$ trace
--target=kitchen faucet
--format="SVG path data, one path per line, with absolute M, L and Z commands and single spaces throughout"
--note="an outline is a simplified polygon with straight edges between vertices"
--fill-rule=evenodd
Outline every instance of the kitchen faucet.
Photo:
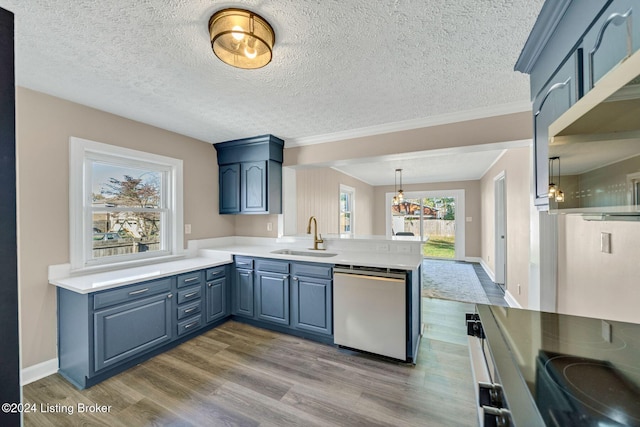
M 321 236 L 321 235 L 322 234 L 318 235 L 317 228 L 317 221 L 315 217 L 316 216 L 311 216 L 308 223 L 307 230 L 307 234 L 311 234 L 311 224 L 313 220 L 314 226 L 314 245 L 313 250 L 324 250 L 323 248 L 319 248 L 317 244 L 324 243 L 324 241 Z

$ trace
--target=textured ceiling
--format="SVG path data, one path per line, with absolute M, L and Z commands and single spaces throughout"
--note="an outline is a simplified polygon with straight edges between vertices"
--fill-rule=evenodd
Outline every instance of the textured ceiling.
M 193 0 L 113 0 L 100 2 L 93 0 L 0 0 L 0 6 L 16 13 L 16 80 L 23 86 L 207 141 L 216 142 L 268 133 L 284 138 L 289 147 L 313 137 L 400 122 L 415 121 L 458 112 L 500 106 L 526 105 L 528 98 L 528 78 L 512 69 L 544 0 L 402 0 L 382 1 L 360 0 L 281 0 L 275 1 L 243 0 L 232 2 Z M 277 32 L 273 63 L 260 70 L 239 70 L 221 63 L 211 51 L 207 26 L 209 17 L 219 9 L 232 6 L 252 9 L 268 20 Z

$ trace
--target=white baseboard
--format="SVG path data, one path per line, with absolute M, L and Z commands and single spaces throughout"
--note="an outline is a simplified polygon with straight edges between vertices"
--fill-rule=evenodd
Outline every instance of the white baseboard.
M 55 374 L 58 370 L 58 359 L 54 358 L 38 364 L 30 366 L 21 370 L 21 383 L 23 386 L 43 378 L 50 375 Z
M 495 283 L 495 276 L 493 272 L 483 259 L 480 259 L 479 263 L 483 268 L 491 280 L 491 281 Z
M 479 263 L 481 262 L 481 258 L 479 257 L 465 257 L 465 262 L 475 263 Z
M 504 298 L 506 302 L 507 302 L 510 307 L 521 308 L 523 308 L 522 307 L 508 290 L 506 290 Z

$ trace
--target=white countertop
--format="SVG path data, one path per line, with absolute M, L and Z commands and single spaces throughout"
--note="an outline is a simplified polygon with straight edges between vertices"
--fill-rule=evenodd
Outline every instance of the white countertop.
M 130 284 L 174 275 L 182 273 L 232 263 L 232 258 L 228 254 L 218 253 L 205 257 L 201 256 L 153 264 L 94 273 L 60 278 L 49 278 L 49 282 L 53 285 L 83 294 L 114 288 Z
M 419 245 L 399 242 L 388 243 L 384 241 L 327 241 L 329 247 L 324 251 L 315 251 L 307 249 L 310 245 L 305 241 L 295 241 L 258 238 L 244 238 L 238 237 L 213 239 L 202 241 L 194 246 L 192 253 L 198 255 L 176 260 L 92 273 L 74 275 L 68 274 L 51 274 L 59 267 L 68 267 L 68 265 L 50 267 L 49 282 L 53 285 L 83 294 L 114 288 L 126 285 L 231 263 L 234 255 L 278 259 L 302 262 L 351 265 L 358 266 L 411 270 L 417 269 L 423 259 L 419 251 Z M 272 251 L 288 249 L 311 254 L 309 255 L 277 254 Z M 336 256 L 324 257 L 312 256 L 312 254 L 330 253 Z
M 413 253 L 367 252 L 326 249 L 321 252 L 293 246 L 273 245 L 266 246 L 256 245 L 232 245 L 220 247 L 199 249 L 201 256 L 215 256 L 220 253 L 236 255 L 317 263 L 353 265 L 371 267 L 388 268 L 406 270 L 414 270 L 419 266 L 422 260 L 422 255 Z M 310 255 L 277 254 L 272 252 L 282 249 L 289 249 L 309 253 Z M 332 253 L 337 255 L 329 257 L 311 256 L 316 253 Z

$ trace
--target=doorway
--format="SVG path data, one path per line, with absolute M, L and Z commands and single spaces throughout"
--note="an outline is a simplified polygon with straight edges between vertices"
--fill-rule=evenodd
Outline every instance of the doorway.
M 495 264 L 495 283 L 499 285 L 504 291 L 506 287 L 506 234 L 506 197 L 505 174 L 506 173 L 502 172 L 494 178 L 495 202 L 495 254 L 494 258 Z
M 409 238 L 414 237 L 424 242 L 422 246 L 422 253 L 424 257 L 429 258 L 464 260 L 465 252 L 464 190 L 446 190 L 442 191 L 432 191 L 406 192 L 403 202 L 393 204 L 393 193 L 386 194 L 387 218 L 386 234 L 388 238 Z

